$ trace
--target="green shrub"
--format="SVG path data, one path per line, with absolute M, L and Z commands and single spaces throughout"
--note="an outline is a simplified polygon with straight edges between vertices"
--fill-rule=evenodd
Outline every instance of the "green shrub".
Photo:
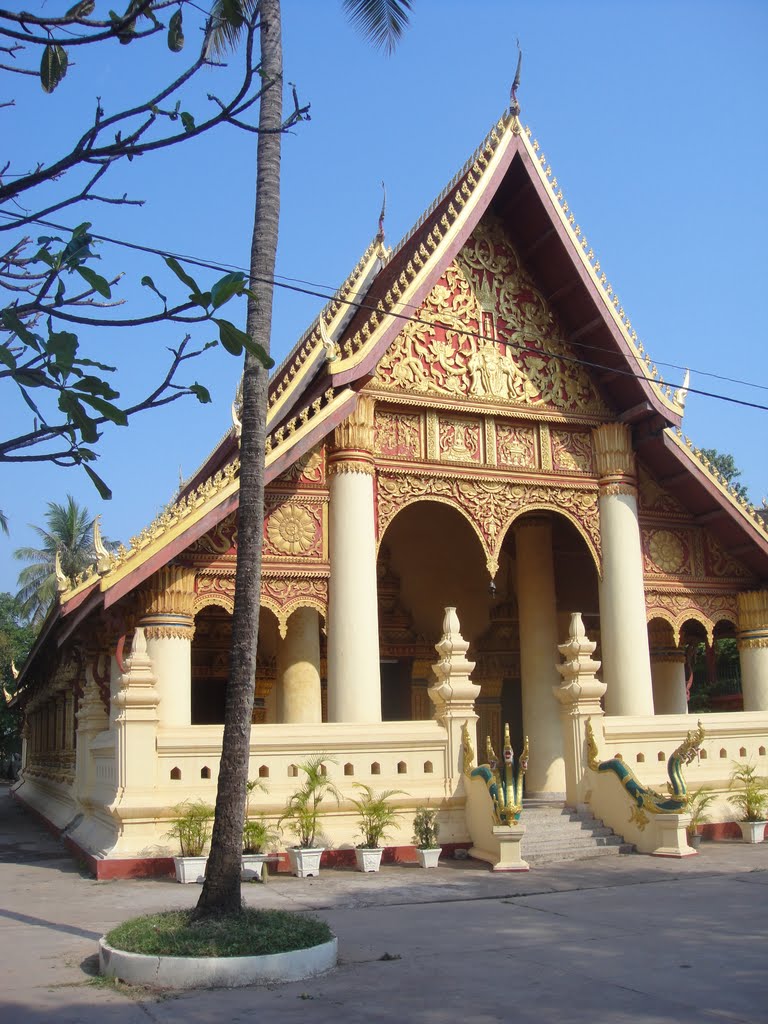
M 211 824 L 214 814 L 214 807 L 199 799 L 195 801 L 185 801 L 175 806 L 172 812 L 171 827 L 164 837 L 178 840 L 181 856 L 201 856 L 210 837 Z

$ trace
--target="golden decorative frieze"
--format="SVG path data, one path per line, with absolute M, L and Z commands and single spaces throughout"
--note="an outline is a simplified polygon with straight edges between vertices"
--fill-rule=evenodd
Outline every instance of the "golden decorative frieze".
M 335 453 L 330 456 L 328 467 L 328 475 L 330 476 L 342 473 L 359 473 L 374 476 L 375 468 L 372 457 L 367 453 L 351 453 L 346 450 L 340 458 Z
M 722 577 L 747 579 L 752 577 L 752 573 L 738 560 L 726 552 L 715 538 L 709 531 L 705 530 L 703 534 L 703 552 L 706 576 Z
M 235 554 L 237 543 L 237 512 L 232 512 L 189 546 L 185 552 L 185 556 L 208 555 L 213 554 L 218 555 Z
M 205 607 L 213 605 L 221 607 L 233 615 L 234 608 L 235 578 L 230 576 L 198 575 L 196 579 L 196 593 L 194 609 L 195 615 Z
M 194 625 L 164 623 L 156 625 L 148 624 L 144 626 L 145 638 L 149 640 L 178 639 L 190 641 L 194 638 L 195 629 Z
M 273 578 L 262 578 L 261 593 L 261 604 L 272 611 L 277 618 L 280 635 L 284 640 L 287 634 L 287 624 L 291 614 L 300 607 L 314 608 L 321 615 L 327 618 L 328 596 L 328 580 L 324 578 Z
M 423 304 L 417 320 L 409 321 L 378 365 L 374 383 L 375 388 L 429 395 L 450 395 L 496 406 L 552 407 L 601 415 L 606 411 L 590 379 L 576 361 L 570 361 L 572 353 L 543 296 L 536 289 L 522 266 L 499 221 L 487 213 L 452 265 L 447 268 Z
M 377 455 L 386 458 L 393 458 L 419 460 L 423 457 L 422 446 L 422 414 L 380 409 L 377 404 L 375 409 L 374 424 L 374 444 Z
M 480 464 L 483 460 L 483 456 L 481 440 L 481 421 L 450 417 L 440 417 L 438 429 L 438 441 L 439 457 L 441 461 L 462 462 Z
M 714 638 L 714 631 L 717 624 L 724 621 L 735 625 L 738 621 L 737 595 L 703 590 L 669 591 L 658 589 L 645 589 L 646 614 L 647 622 L 659 617 L 668 623 L 674 632 L 676 643 L 680 642 L 682 628 L 686 621 L 693 619 L 704 627 L 711 645 Z
M 534 427 L 499 421 L 496 430 L 498 464 L 503 467 L 519 469 L 524 468 L 536 468 L 536 439 Z
M 646 513 L 653 513 L 654 517 L 658 515 L 664 516 L 668 515 L 677 517 L 682 516 L 689 516 L 688 512 L 680 502 L 660 486 L 650 474 L 642 465 L 638 465 L 638 506 L 641 514 Z
M 493 576 L 497 573 L 499 555 L 504 537 L 512 522 L 524 512 L 533 510 L 558 511 L 571 521 L 583 537 L 600 572 L 600 538 L 597 493 L 592 490 L 527 483 L 515 483 L 494 479 L 472 479 L 411 473 L 391 474 L 379 471 L 377 494 L 379 541 L 383 537 L 387 527 L 399 511 L 418 500 L 432 500 L 450 505 L 462 513 L 478 536 L 486 556 L 488 571 Z
M 298 459 L 270 485 L 273 489 L 283 486 L 293 487 L 298 484 L 323 485 L 325 481 L 325 459 L 323 446 L 319 445 Z
M 593 454 L 592 437 L 590 433 L 585 431 L 566 431 L 551 429 L 552 468 L 557 472 L 593 474 Z

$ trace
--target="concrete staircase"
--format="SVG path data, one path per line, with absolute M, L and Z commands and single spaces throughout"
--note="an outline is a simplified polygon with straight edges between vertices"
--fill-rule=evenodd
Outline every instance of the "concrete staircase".
M 565 807 L 564 803 L 546 800 L 525 799 L 521 822 L 527 829 L 522 844 L 522 856 L 531 866 L 560 861 L 571 861 L 633 852 L 633 848 L 588 812 L 579 812 Z

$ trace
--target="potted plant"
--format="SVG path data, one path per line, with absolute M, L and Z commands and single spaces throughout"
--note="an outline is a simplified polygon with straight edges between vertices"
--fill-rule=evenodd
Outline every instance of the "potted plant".
M 365 872 L 378 871 L 383 853 L 382 843 L 397 820 L 397 811 L 388 802 L 390 798 L 396 795 L 408 795 L 399 790 L 386 790 L 376 795 L 371 786 L 361 783 L 355 783 L 356 788 L 362 791 L 360 797 L 351 799 L 358 813 L 359 834 L 362 840 L 356 848 L 356 857 L 358 869 Z
M 413 835 L 412 840 L 416 848 L 418 862 L 423 868 L 437 867 L 441 851 L 438 841 L 439 831 L 439 824 L 437 820 L 437 810 L 423 807 L 418 809 L 413 821 Z
M 279 840 L 279 832 L 261 816 L 245 820 L 243 833 L 242 879 L 248 881 L 258 878 L 263 879 L 264 862 L 270 851 L 275 848 Z
M 766 780 L 756 775 L 755 765 L 735 762 L 730 779 L 731 788 L 738 785 L 742 788 L 731 798 L 731 802 L 736 808 L 739 817 L 737 821 L 741 829 L 743 840 L 749 843 L 758 843 L 764 841 L 765 827 L 767 822 L 766 813 L 768 806 L 768 784 Z
M 173 857 L 177 880 L 182 883 L 203 882 L 207 859 L 203 852 L 210 837 L 211 822 L 214 814 L 213 807 L 199 799 L 195 801 L 187 800 L 175 806 L 172 811 L 171 827 L 164 837 L 178 840 L 181 856 Z
M 715 798 L 715 794 L 703 786 L 690 792 L 688 798 L 687 811 L 691 819 L 686 831 L 689 845 L 695 849 L 699 848 L 702 838 L 699 827 L 710 820 L 706 810 Z
M 341 795 L 335 785 L 322 771 L 324 762 L 337 763 L 328 754 L 315 754 L 297 767 L 305 775 L 305 780 L 290 798 L 278 823 L 287 822 L 289 830 L 295 835 L 297 843 L 287 849 L 293 873 L 300 877 L 315 876 L 319 874 L 320 860 L 324 848 L 316 846 L 320 815 L 320 805 L 326 796 L 332 796 L 339 804 Z

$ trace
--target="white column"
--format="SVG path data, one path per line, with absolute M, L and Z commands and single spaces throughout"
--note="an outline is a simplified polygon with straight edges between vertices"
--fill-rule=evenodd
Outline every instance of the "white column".
M 188 727 L 191 723 L 191 644 L 194 632 L 193 604 L 194 600 L 194 571 L 183 567 L 167 566 L 158 571 L 152 578 L 146 588 L 147 612 L 140 621 L 145 633 L 148 655 L 151 659 L 160 701 L 158 709 L 160 727 Z
M 601 642 L 603 681 L 607 684 L 606 711 L 608 715 L 652 715 L 654 710 L 645 604 L 642 555 L 637 507 L 636 477 L 630 429 L 624 424 L 606 424 L 594 430 L 597 465 L 600 478 L 599 503 L 603 572 L 599 587 Z
M 277 655 L 277 678 L 275 686 L 277 693 L 277 720 L 282 723 L 320 723 L 322 718 L 320 663 L 319 616 L 315 608 L 303 607 L 293 612 L 288 621 L 286 639 L 279 641 Z
M 741 679 L 744 711 L 768 711 L 768 591 L 762 590 L 738 594 L 739 628 L 738 643 L 741 671 Z
M 329 536 L 331 571 L 329 594 L 328 651 L 328 717 L 331 722 L 381 722 L 381 711 L 374 499 L 374 467 L 371 453 L 373 429 L 373 400 L 360 395 L 355 412 L 336 431 L 336 450 L 329 461 L 330 483 L 330 509 Z
M 687 700 L 685 666 L 685 651 L 675 643 L 673 630 L 667 623 L 653 624 L 649 628 L 649 638 L 654 710 L 657 715 L 668 714 L 687 714 Z
M 559 681 L 555 663 L 558 649 L 557 620 L 551 521 L 547 515 L 524 516 L 515 526 L 516 562 L 516 588 L 519 616 L 523 722 L 524 733 L 529 736 L 531 757 L 526 779 L 527 793 L 551 793 L 564 794 L 566 789 L 562 733 L 559 720 L 558 705 L 552 691 Z

